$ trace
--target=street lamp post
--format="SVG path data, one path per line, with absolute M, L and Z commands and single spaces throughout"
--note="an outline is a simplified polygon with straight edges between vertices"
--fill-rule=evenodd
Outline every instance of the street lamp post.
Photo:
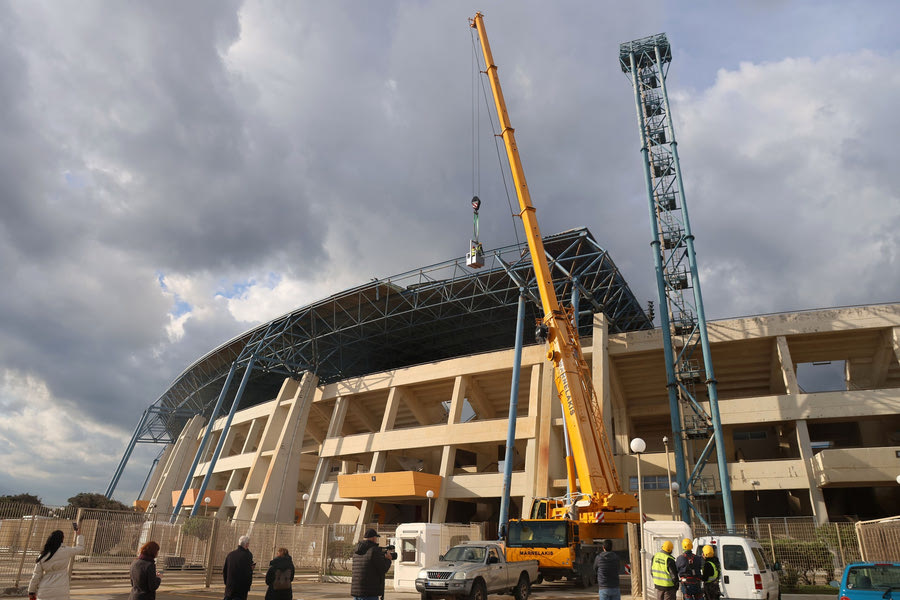
M 663 441 L 666 457 L 668 486 L 670 490 L 669 496 L 670 502 L 670 511 L 673 516 L 673 520 L 675 519 L 674 514 L 675 516 L 674 503 L 673 496 L 671 491 L 673 486 L 672 478 L 671 473 L 670 458 L 668 446 L 668 437 L 663 435 L 662 441 Z
M 207 496 L 203 498 L 204 508 L 204 516 L 208 516 L 208 507 L 211 501 L 211 497 Z
M 431 521 L 431 506 L 432 500 L 434 496 L 434 492 L 430 489 L 426 491 L 426 496 L 428 500 L 428 521 L 426 522 L 430 523 Z
M 672 512 L 672 519 L 677 521 L 674 505 L 674 498 L 679 496 L 680 487 L 677 481 L 670 483 L 670 508 Z
M 307 493 L 302 493 L 302 497 L 301 516 L 300 523 L 303 524 L 305 517 L 305 513 L 310 495 Z
M 641 459 L 641 455 L 646 449 L 646 442 L 641 438 L 633 438 L 630 443 L 630 450 L 636 455 L 637 461 L 637 468 L 639 523 L 639 533 L 640 563 L 642 578 L 646 563 L 645 556 L 646 552 L 643 541 L 643 526 L 644 516 L 642 505 L 642 494 Z

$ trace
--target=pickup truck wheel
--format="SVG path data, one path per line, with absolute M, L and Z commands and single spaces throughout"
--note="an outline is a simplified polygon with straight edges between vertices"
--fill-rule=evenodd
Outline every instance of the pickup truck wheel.
M 531 588 L 528 574 L 522 573 L 514 590 L 514 596 L 515 600 L 527 600 L 530 594 L 530 588 Z
M 485 585 L 483 581 L 479 580 L 474 583 L 469 596 L 469 600 L 487 600 L 487 594 Z

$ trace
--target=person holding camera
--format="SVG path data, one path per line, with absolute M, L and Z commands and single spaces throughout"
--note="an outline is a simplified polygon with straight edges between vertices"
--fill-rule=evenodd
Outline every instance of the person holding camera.
M 376 540 L 380 537 L 374 529 L 370 528 L 365 533 L 364 538 L 356 547 L 352 559 L 351 595 L 356 600 L 378 600 L 384 596 L 385 576 L 391 565 L 394 555 L 389 548 L 380 548 Z
M 28 587 L 29 600 L 70 600 L 70 588 L 69 565 L 70 559 L 84 550 L 84 538 L 79 532 L 79 525 L 73 521 L 73 526 L 76 536 L 76 542 L 74 547 L 63 546 L 64 534 L 61 530 L 54 530 L 46 541 L 42 551 L 36 560 L 32 578 Z

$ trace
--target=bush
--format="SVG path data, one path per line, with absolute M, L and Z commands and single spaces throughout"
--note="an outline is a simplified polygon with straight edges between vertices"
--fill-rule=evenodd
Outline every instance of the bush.
M 182 531 L 184 535 L 194 536 L 203 542 L 210 537 L 212 528 L 212 522 L 209 518 L 195 517 L 191 517 L 186 520 L 182 526 Z

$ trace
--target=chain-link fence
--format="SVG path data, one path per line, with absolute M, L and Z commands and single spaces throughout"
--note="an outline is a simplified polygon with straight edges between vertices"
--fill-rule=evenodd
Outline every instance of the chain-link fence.
M 54 509 L 30 505 L 0 504 L 0 592 L 19 593 L 29 583 L 35 562 L 51 532 L 62 529 L 70 546 L 76 541 L 71 522 L 78 521 L 84 540 L 84 550 L 73 562 L 73 579 L 86 578 L 127 581 L 130 564 L 143 544 L 152 540 L 161 545 L 157 561 L 158 568 L 168 571 L 193 571 L 205 574 L 206 586 L 221 581 L 221 571 L 226 555 L 236 548 L 240 537 L 247 534 L 251 539 L 250 547 L 257 563 L 256 572 L 261 577 L 279 548 L 287 548 L 294 562 L 298 578 L 308 577 L 317 580 L 350 578 L 353 550 L 358 542 L 355 524 L 303 525 L 216 519 L 202 516 L 172 518 L 173 515 L 71 508 Z M 483 539 L 483 526 L 475 525 L 442 525 L 441 546 L 443 550 L 460 541 Z M 371 524 L 379 533 L 384 544 L 395 534 L 395 526 Z
M 758 540 L 763 549 L 765 558 L 773 564 L 779 564 L 782 569 L 779 573 L 782 591 L 791 592 L 802 586 L 826 585 L 831 581 L 837 579 L 846 564 L 862 559 L 855 523 L 827 523 L 819 526 L 812 517 L 787 517 L 783 518 L 756 518 L 753 523 L 734 525 L 733 534 L 749 537 Z M 694 535 L 723 534 L 728 530 L 724 524 L 716 524 L 709 527 L 700 523 L 694 523 Z

